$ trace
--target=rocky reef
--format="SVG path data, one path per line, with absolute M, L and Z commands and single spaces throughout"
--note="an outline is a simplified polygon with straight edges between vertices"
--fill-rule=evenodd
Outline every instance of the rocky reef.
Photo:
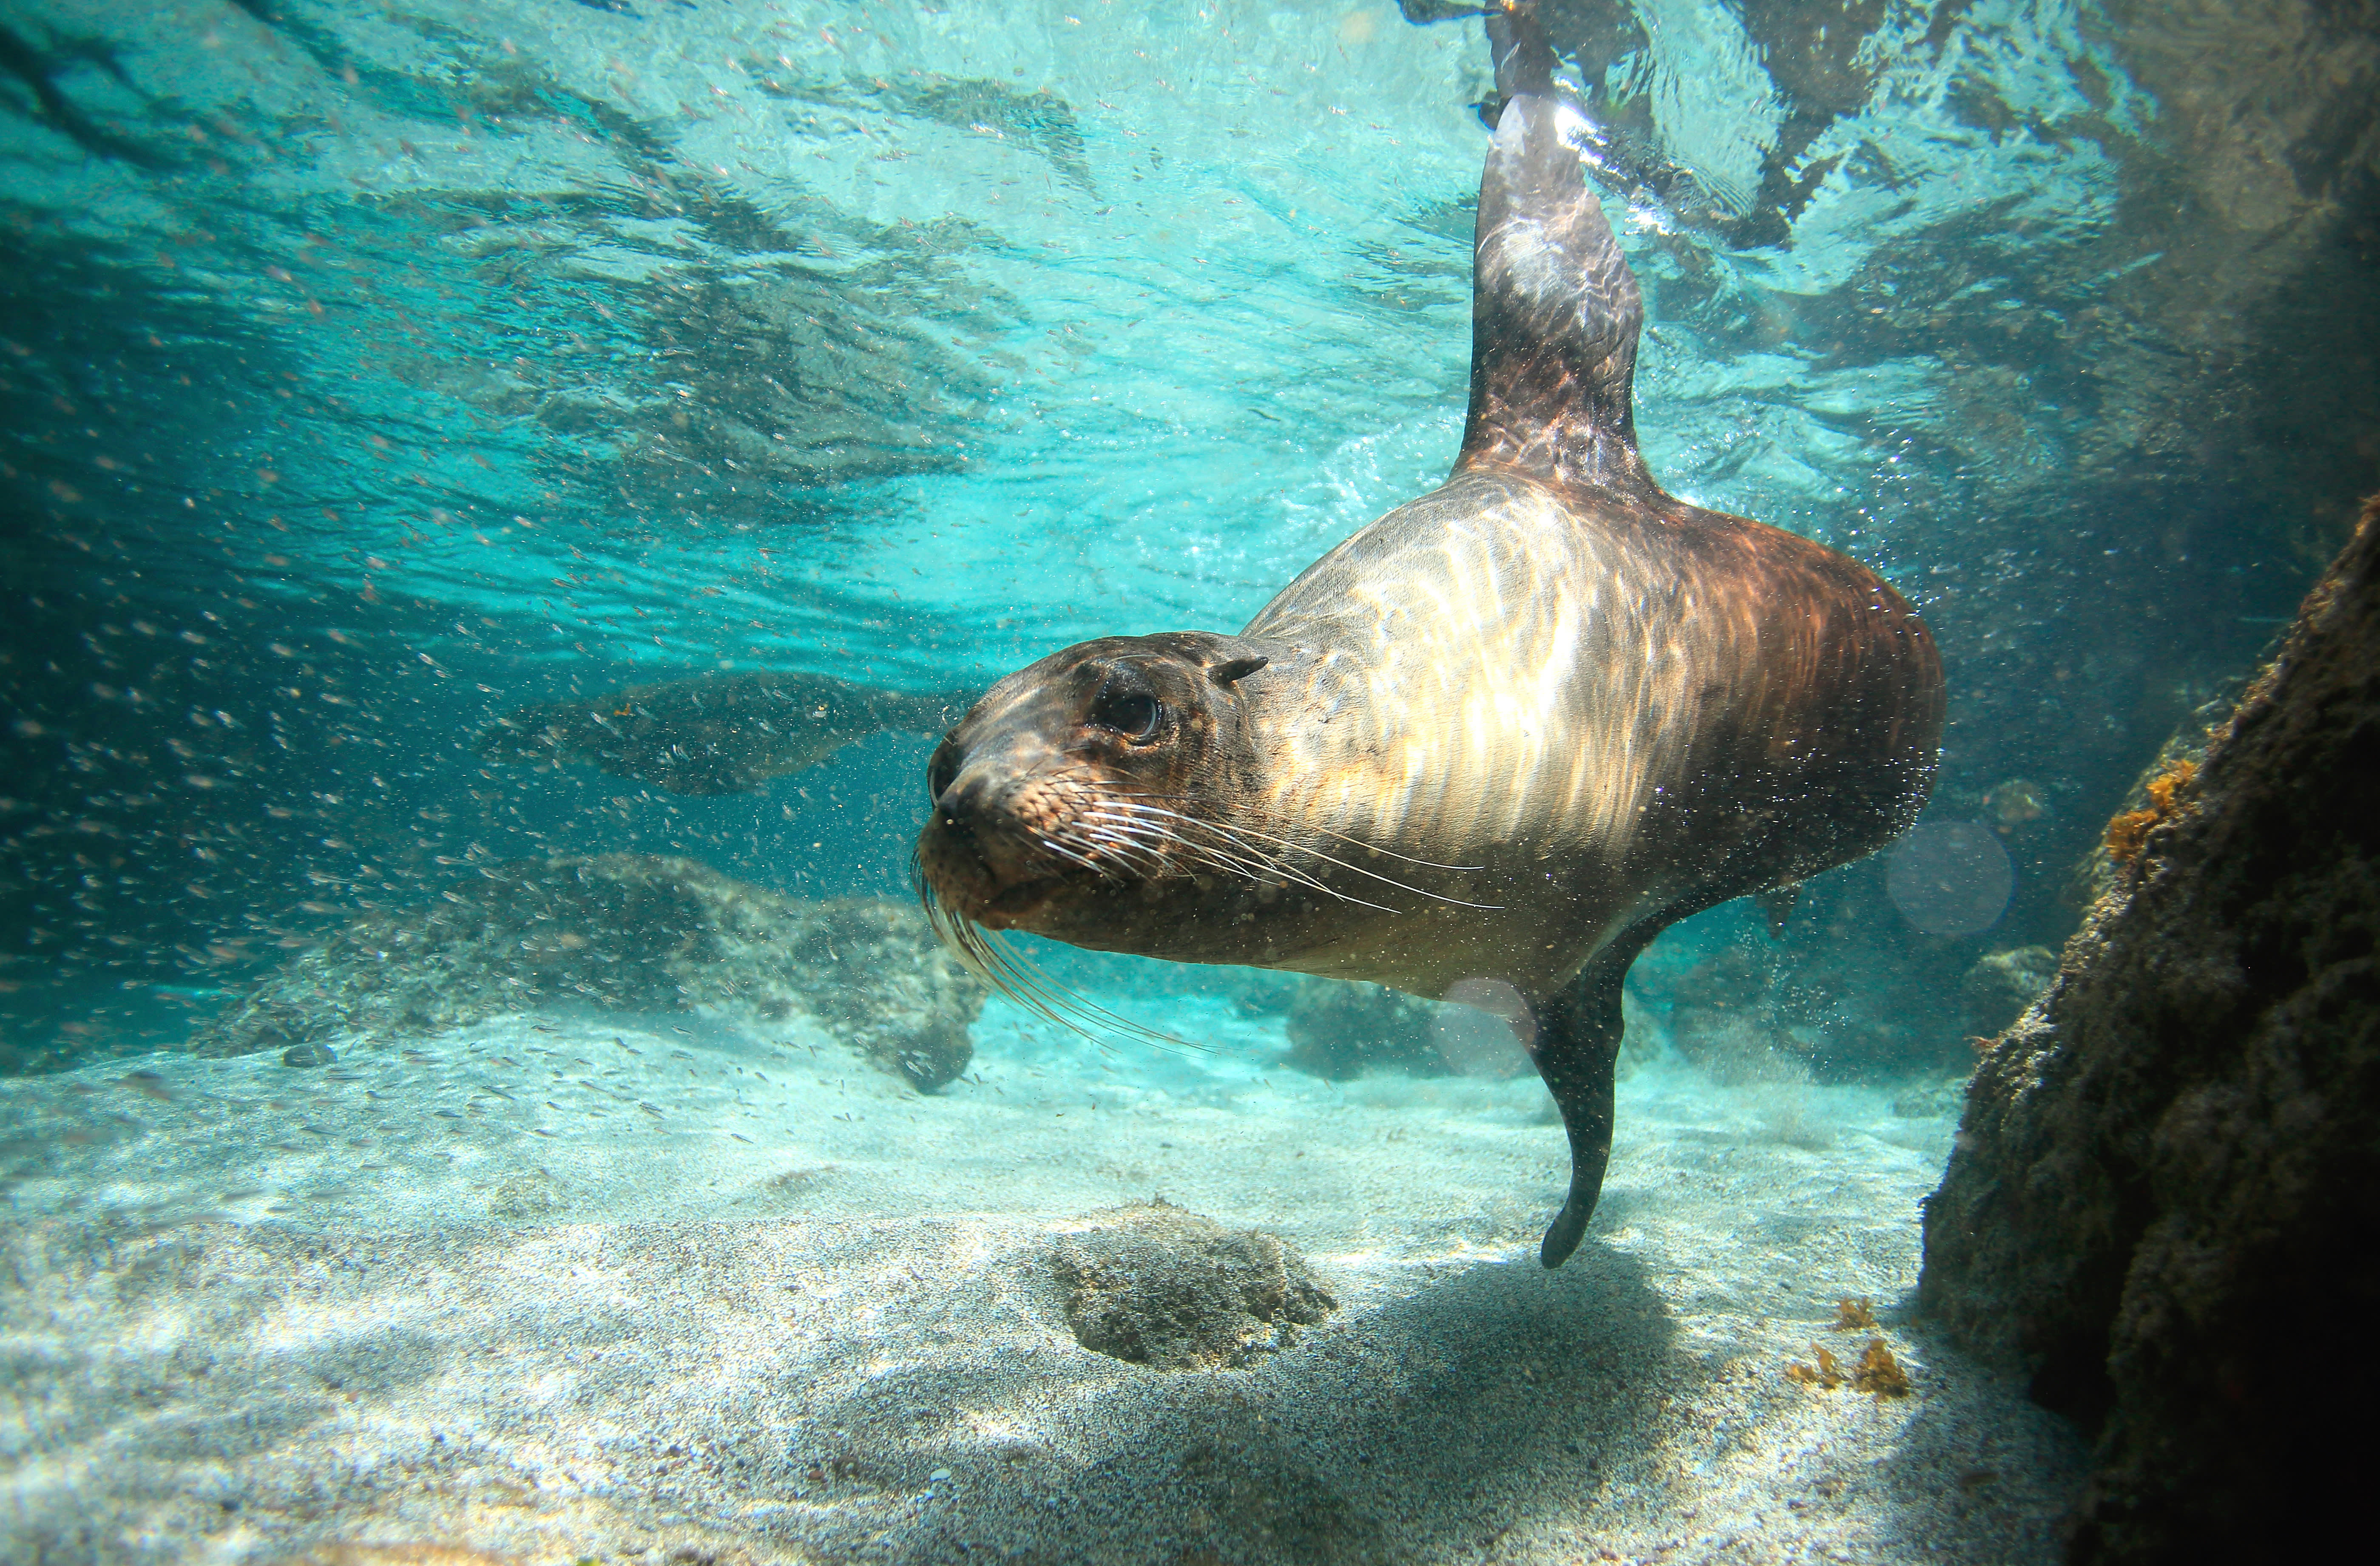
M 1985 953 L 1970 966 L 1961 980 L 1960 997 L 1973 1035 L 1996 1036 L 2051 987 L 2058 971 L 2059 954 L 2046 946 L 2028 945 Z
M 1955 1152 L 1925 1211 L 1921 1308 L 1964 1345 L 2030 1375 L 2034 1396 L 2096 1432 L 2096 1470 L 2074 1519 L 2072 1559 L 2089 1562 L 2289 1559 L 2311 1536 L 2350 1537 L 2365 1475 L 2362 1440 L 2350 1435 L 2380 1383 L 2356 1331 L 2380 1315 L 2380 501 L 2375 503 L 2272 659 L 2187 774 L 2168 767 L 2143 787 L 2152 818 L 2128 824 L 2107 889 L 2066 949 L 2054 988 L 1992 1043 L 1971 1088 Z
M 1368 983 L 1311 978 L 1300 980 L 1289 998 L 1284 1027 L 1289 1047 L 1283 1063 L 1328 1081 L 1344 1081 L 1378 1070 L 1395 1070 L 1415 1074 L 1444 1074 L 1449 1071 L 1432 1039 L 1435 1008 L 1427 1001 Z
M 370 913 L 303 952 L 256 984 L 192 1039 L 195 1052 L 217 1056 L 276 1050 L 293 1066 L 326 1063 L 346 1038 L 418 1036 L 543 1005 L 638 1012 L 697 1011 L 762 1026 L 806 1015 L 873 1063 L 929 1090 L 958 1076 L 973 1056 L 968 1029 L 986 999 L 986 988 L 939 945 L 920 913 L 903 902 L 868 898 L 803 903 L 734 880 L 682 857 L 611 854 L 513 861 L 483 868 L 422 907 Z
M 1975 941 L 1907 933 L 1906 962 L 1879 971 L 1866 944 L 1899 920 L 1876 886 L 1824 888 L 1812 901 L 1835 900 L 1807 929 L 1793 927 L 1782 941 L 1754 935 L 1726 942 L 1686 967 L 1665 961 L 1641 962 L 1631 981 L 1649 1010 L 1666 1025 L 1668 1038 L 1682 1058 L 1718 1082 L 1931 1080 L 1954 1071 L 1962 1077 L 1973 1058 L 1964 1038 L 1998 1032 L 2046 988 L 2058 964 L 2055 952 L 2035 944 L 1976 951 Z
M 1257 1230 L 1227 1231 L 1213 1220 L 1159 1200 L 1093 1215 L 1092 1227 L 1060 1238 L 1053 1269 L 1066 1293 L 1065 1317 L 1078 1342 L 1098 1353 L 1160 1370 L 1242 1367 L 1294 1341 L 1301 1328 L 1322 1321 L 1338 1305 L 1298 1251 L 1278 1237 Z

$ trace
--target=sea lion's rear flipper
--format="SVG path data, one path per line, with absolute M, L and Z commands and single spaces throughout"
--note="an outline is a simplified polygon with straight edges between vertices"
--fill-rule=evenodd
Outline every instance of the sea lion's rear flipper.
M 1577 1247 L 1597 1204 L 1611 1149 L 1617 1058 L 1623 1035 L 1622 993 L 1627 969 L 1655 931 L 1627 931 L 1591 958 L 1580 975 L 1539 1009 L 1530 1052 L 1563 1119 L 1571 1153 L 1571 1179 L 1565 1203 L 1542 1238 L 1540 1260 L 1548 1269 L 1559 1268 Z
M 1640 291 L 1597 200 L 1585 187 L 1578 152 L 1565 140 L 1553 73 L 1555 59 L 1532 3 L 1488 14 L 1499 92 L 1505 100 L 1483 174 L 1475 244 L 1474 346 L 1469 411 L 1459 467 L 1511 465 L 1556 482 L 1633 488 L 1650 480 L 1636 451 L 1631 407 L 1633 362 L 1643 313 Z
M 746 791 L 817 763 L 843 747 L 880 731 L 939 733 L 965 714 L 977 693 L 916 696 L 868 687 L 816 674 L 757 673 L 702 675 L 516 710 L 482 733 L 479 748 L 488 759 L 559 763 L 580 762 L 679 795 L 711 795 Z

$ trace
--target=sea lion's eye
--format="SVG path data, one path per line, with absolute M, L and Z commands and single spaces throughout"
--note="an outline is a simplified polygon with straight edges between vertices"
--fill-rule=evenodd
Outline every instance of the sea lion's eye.
M 1163 705 L 1148 693 L 1128 690 L 1102 693 L 1089 716 L 1092 722 L 1113 731 L 1131 741 L 1146 741 L 1154 737 L 1160 728 L 1164 715 Z
M 939 801 L 954 781 L 959 767 L 956 748 L 946 740 L 937 750 L 930 761 L 927 781 L 930 801 Z

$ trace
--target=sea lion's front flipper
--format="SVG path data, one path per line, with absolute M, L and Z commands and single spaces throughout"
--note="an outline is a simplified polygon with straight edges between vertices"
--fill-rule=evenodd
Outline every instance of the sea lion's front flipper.
M 1548 1269 L 1559 1268 L 1577 1247 L 1597 1204 L 1611 1149 L 1617 1059 L 1623 1034 L 1622 994 L 1627 969 L 1654 932 L 1629 930 L 1595 955 L 1577 977 L 1539 1008 L 1530 1052 L 1563 1119 L 1571 1153 L 1571 1180 L 1565 1203 L 1544 1235 L 1539 1259 Z
M 1563 136 L 1560 103 L 1552 79 L 1555 59 L 1532 4 L 1522 4 L 1487 16 L 1502 108 L 1483 175 L 1475 242 L 1474 344 L 1469 412 L 1459 467 L 1511 465 L 1559 482 L 1628 487 L 1650 481 L 1636 449 L 1631 407 L 1633 360 L 1644 311 L 1638 287 L 1596 198 L 1585 188 L 1578 153 Z
M 712 795 L 746 791 L 817 763 L 843 747 L 880 731 L 939 733 L 965 714 L 977 693 L 917 696 L 864 686 L 823 676 L 783 672 L 700 675 L 517 710 L 482 733 L 480 750 L 488 759 L 559 763 L 580 762 L 680 795 Z

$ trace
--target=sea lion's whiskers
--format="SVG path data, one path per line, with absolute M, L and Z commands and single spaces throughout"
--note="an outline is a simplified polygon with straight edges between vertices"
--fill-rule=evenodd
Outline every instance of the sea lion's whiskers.
M 1103 801 L 1103 818 L 1114 821 L 1118 808 L 1131 816 L 1145 838 L 1184 852 L 1213 868 L 1239 871 L 1257 880 L 1276 877 L 1293 880 L 1330 896 L 1345 900 L 1345 894 L 1285 865 L 1257 845 L 1233 839 L 1226 829 L 1199 818 L 1128 804 L 1119 805 L 1119 799 L 1171 797 L 1150 794 L 1111 795 Z M 1223 839 L 1230 848 L 1215 843 L 1195 841 L 1182 830 L 1184 826 L 1196 827 Z
M 1296 868 L 1282 864 L 1253 846 L 1226 838 L 1234 853 L 1219 844 L 1198 843 L 1183 834 L 1178 828 L 1158 821 L 1148 821 L 1144 829 L 1161 834 L 1155 839 L 1187 852 L 1210 868 L 1257 881 L 1275 878 L 1299 885 L 1335 899 L 1394 914 L 1400 912 L 1348 894 Z M 1195 818 L 1175 817 L 1179 820 L 1222 835 L 1222 829 Z
M 1166 841 L 1197 856 L 1199 861 L 1216 868 L 1237 873 L 1256 881 L 1275 879 L 1298 885 L 1336 900 L 1393 914 L 1402 912 L 1349 894 L 1296 868 L 1287 865 L 1253 844 L 1240 841 L 1221 825 L 1196 818 L 1132 807 L 1145 817 L 1162 817 L 1184 825 L 1196 827 L 1223 839 L 1223 844 L 1198 842 L 1187 836 L 1179 827 L 1156 819 L 1147 822 L 1149 827 L 1163 833 Z
M 1288 850 L 1307 854 L 1324 863 L 1409 893 L 1452 905 L 1488 910 L 1500 909 L 1502 905 L 1471 902 L 1411 885 L 1350 863 L 1309 844 L 1238 823 L 1226 825 L 1144 806 L 1155 814 L 1165 815 L 1236 839 L 1242 834 L 1268 840 Z M 1254 845 L 1243 843 L 1239 845 L 1254 853 Z
M 1119 814 L 1110 807 L 1086 813 L 1086 819 L 1098 820 L 1102 829 L 1132 841 L 1161 864 L 1164 859 L 1159 849 L 1181 850 L 1197 862 L 1220 869 L 1233 869 L 1251 873 L 1270 868 L 1269 865 L 1224 854 L 1213 845 L 1192 842 L 1174 828 L 1161 822 L 1135 819 L 1130 814 Z
M 1168 873 L 1168 865 L 1150 844 L 1136 842 L 1111 830 L 1095 826 L 1086 829 L 1078 824 L 1072 836 L 1086 844 L 1087 852 L 1104 856 L 1108 863 L 1099 867 L 1100 874 L 1113 877 L 1117 870 L 1128 871 L 1153 878 L 1160 878 Z
M 1155 844 L 1136 840 L 1108 826 L 1076 822 L 1072 834 L 1075 840 L 1087 845 L 1087 851 L 1105 856 L 1110 873 L 1121 871 L 1158 880 L 1179 871 L 1167 861 Z
M 1212 870 L 1235 880 L 1259 880 L 1270 868 L 1224 852 L 1214 845 L 1196 844 L 1171 831 L 1153 832 L 1144 831 L 1135 834 L 1138 846 L 1157 863 L 1156 877 L 1194 874 L 1198 868 Z M 1171 860 L 1159 853 L 1160 848 L 1172 851 Z
M 1153 873 L 1163 875 L 1167 867 L 1163 856 L 1158 850 L 1173 841 L 1161 832 L 1151 832 L 1104 809 L 1097 808 L 1084 812 L 1070 824 L 1076 837 L 1099 848 L 1115 852 L 1120 858 L 1129 856 Z
M 1383 847 L 1350 834 L 1315 824 L 1313 830 L 1370 854 L 1380 855 L 1419 867 L 1458 872 L 1474 872 L 1487 869 L 1483 865 L 1452 865 L 1419 858 Z M 1106 790 L 1109 798 L 1156 799 L 1176 804 L 1193 804 L 1197 802 L 1189 796 L 1155 791 L 1132 791 Z
M 1313 830 L 1368 853 L 1380 855 L 1419 867 L 1459 872 L 1474 872 L 1483 870 L 1488 868 L 1480 865 L 1451 865 L 1419 858 L 1385 848 L 1357 837 L 1316 824 Z M 1132 791 L 1107 789 L 1102 792 L 1109 798 L 1157 799 L 1174 804 L 1196 804 L 1191 796 L 1156 791 Z
M 999 942 L 994 933 L 946 906 L 929 883 L 921 883 L 920 892 L 930 925 L 964 966 L 1021 1009 L 1105 1049 L 1117 1039 L 1167 1050 L 1183 1049 L 1210 1053 L 1213 1047 L 1188 1040 L 1109 1011 L 1053 979 L 1020 953 Z
M 1465 866 L 1442 864 L 1415 857 L 1387 849 L 1345 833 L 1325 827 L 1317 826 L 1314 830 L 1368 853 L 1380 855 L 1419 867 L 1459 872 L 1474 872 L 1485 870 L 1488 867 L 1477 865 Z
M 1036 840 L 1043 849 L 1103 878 L 1109 876 L 1110 872 L 1094 860 L 1048 837 L 1043 837 Z

